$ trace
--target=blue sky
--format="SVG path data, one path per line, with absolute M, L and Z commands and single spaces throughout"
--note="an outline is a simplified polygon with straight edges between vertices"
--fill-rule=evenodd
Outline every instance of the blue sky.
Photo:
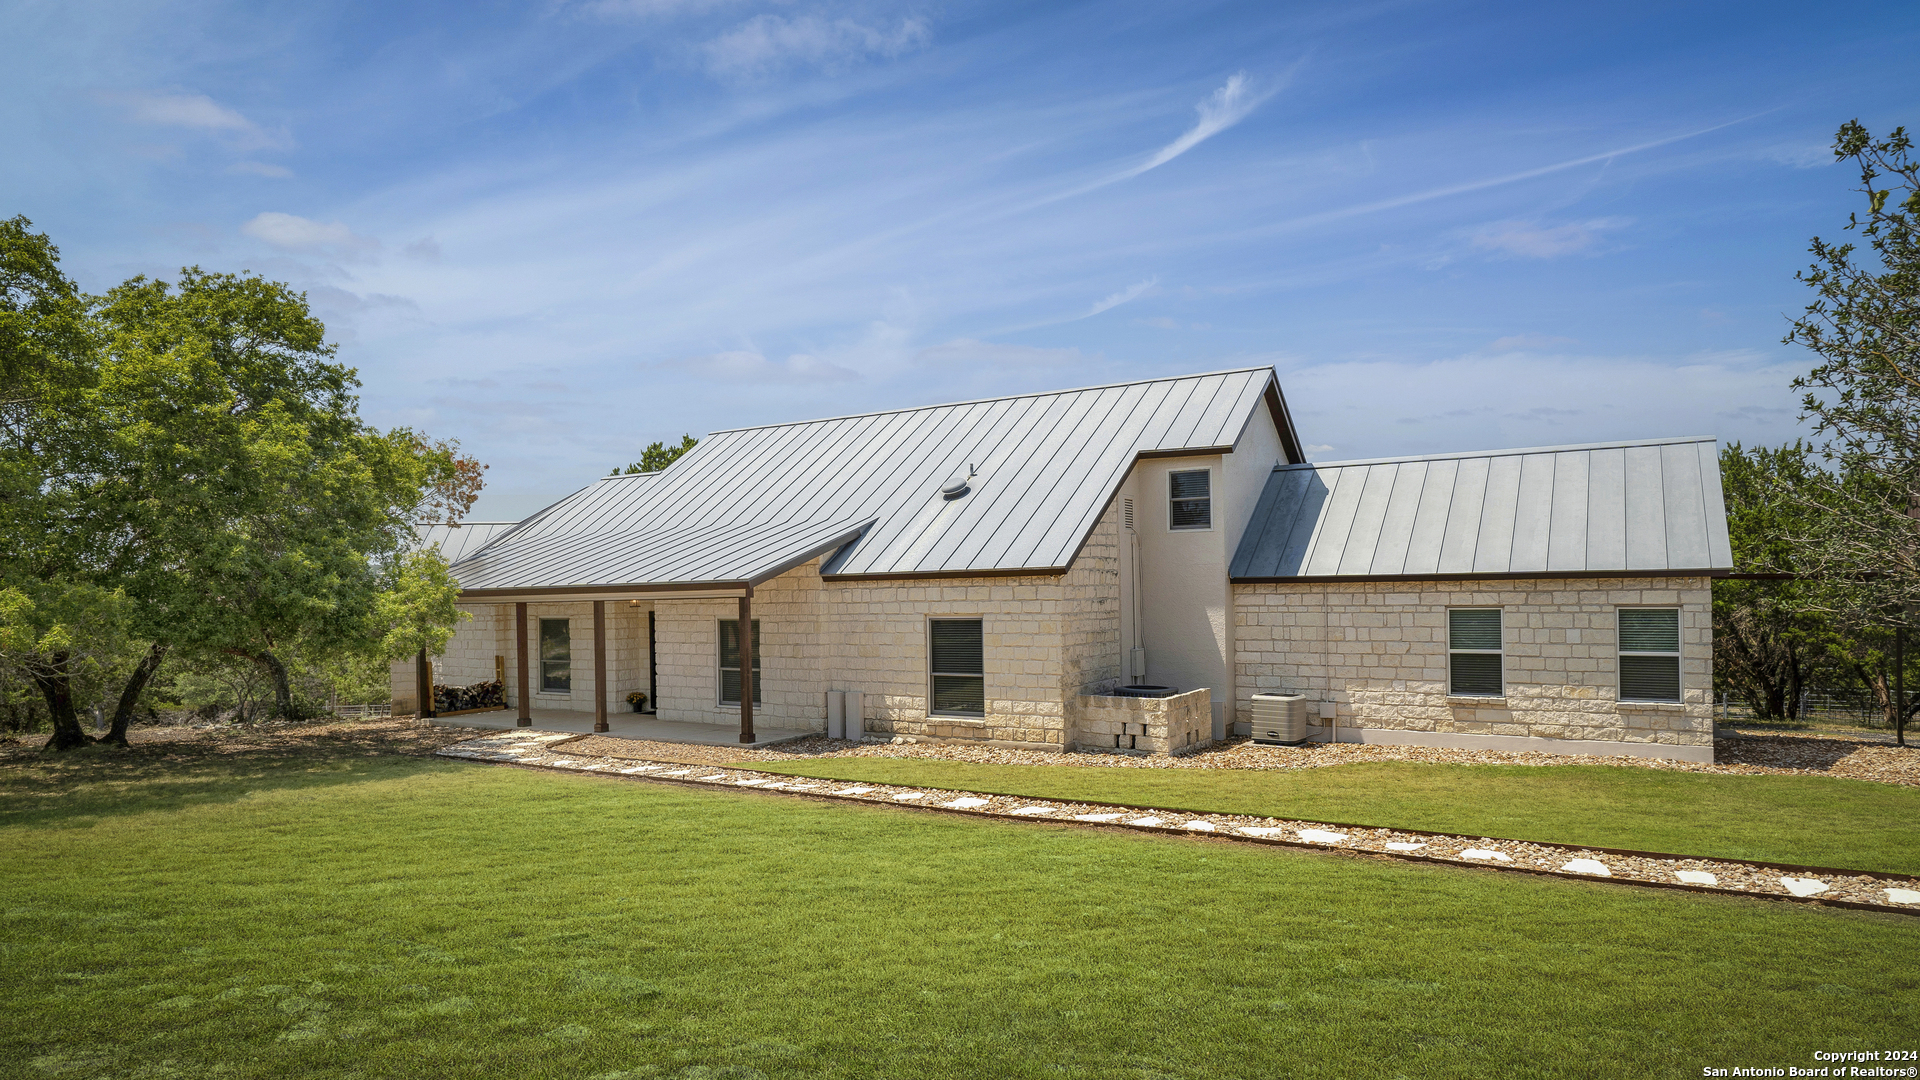
M 1920 126 L 1920 9 L 1909 4 L 969 3 L 652 0 L 425 3 L 155 3 L 0 2 L 12 46 L 0 78 L 0 214 L 26 213 L 62 247 L 68 270 L 90 290 L 188 265 L 257 272 L 304 289 L 361 377 L 367 418 L 457 439 L 493 468 L 476 518 L 516 518 L 680 433 L 1255 364 L 1277 367 L 1304 439 L 1321 460 L 1667 435 L 1777 442 L 1799 434 L 1790 379 L 1810 362 L 1778 339 L 1808 297 L 1793 279 L 1811 235 L 1834 235 L 1856 204 L 1826 148 L 1841 121 Z

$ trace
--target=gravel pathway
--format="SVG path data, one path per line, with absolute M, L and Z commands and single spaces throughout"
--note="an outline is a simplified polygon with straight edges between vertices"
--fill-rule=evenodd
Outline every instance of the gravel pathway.
M 724 751 L 730 761 L 741 761 L 746 752 L 675 744 L 652 745 L 697 753 L 641 757 L 642 742 L 525 731 L 470 739 L 439 750 L 442 756 L 766 791 L 1012 819 L 1068 822 L 1184 834 L 1210 834 L 1242 841 L 1308 846 L 1394 857 L 1782 899 L 1796 898 L 1920 914 L 1920 879 L 1896 875 L 1694 858 L 1665 854 L 1571 847 L 1495 838 L 1371 828 L 1257 816 L 1191 813 L 875 783 L 850 783 L 785 776 L 739 768 L 717 768 L 700 760 L 705 751 Z

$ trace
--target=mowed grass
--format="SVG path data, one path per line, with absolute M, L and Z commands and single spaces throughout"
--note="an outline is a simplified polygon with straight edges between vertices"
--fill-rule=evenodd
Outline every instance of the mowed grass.
M 1555 1077 L 1700 1075 L 1701 1068 L 1811 1063 L 1814 1050 L 1882 1049 L 1920 1029 L 1920 919 L 1172 837 L 995 821 L 352 751 L 121 766 L 83 759 L 0 768 L 0 1075 L 35 1077 L 962 1077 Z
M 1809 776 L 1704 774 L 1609 766 L 1468 766 L 1388 762 L 1281 771 L 1005 766 L 921 759 L 836 758 L 743 765 L 793 775 L 1206 812 L 1258 815 L 1582 845 L 1898 873 L 1920 873 L 1920 789 L 1856 780 Z

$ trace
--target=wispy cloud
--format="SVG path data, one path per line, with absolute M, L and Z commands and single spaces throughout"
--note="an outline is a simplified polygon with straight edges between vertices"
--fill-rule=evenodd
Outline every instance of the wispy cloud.
M 131 122 L 147 126 L 178 128 L 222 136 L 246 148 L 253 149 L 283 146 L 290 141 L 284 131 L 273 131 L 261 126 L 234 109 L 221 104 L 204 94 L 152 91 L 102 92 L 96 96 L 100 101 L 120 109 Z
M 1180 156 L 1206 140 L 1240 122 L 1259 104 L 1273 93 L 1273 88 L 1257 94 L 1245 71 L 1233 75 L 1211 95 L 1195 107 L 1199 115 L 1195 124 L 1179 137 L 1159 150 L 1143 163 L 1116 176 L 1115 180 L 1126 179 L 1158 167 Z
M 1092 304 L 1088 312 L 1079 318 L 1089 318 L 1125 304 L 1143 295 L 1157 285 L 1158 280 L 1156 276 L 1114 293 Z
M 347 225 L 338 222 L 324 223 L 282 212 L 262 212 L 242 225 L 239 231 L 283 250 L 311 252 L 341 256 L 363 255 L 379 249 L 381 245 L 378 239 L 354 234 Z
M 790 18 L 761 13 L 703 46 L 707 69 L 714 74 L 730 78 L 757 77 L 798 63 L 832 70 L 872 57 L 889 58 L 925 47 L 931 40 L 931 30 L 924 19 L 908 18 L 892 29 L 870 26 L 846 18 L 828 19 L 808 14 Z
M 228 172 L 241 175 L 251 175 L 277 179 L 291 178 L 294 174 L 290 168 L 276 164 L 254 161 L 241 161 L 228 166 Z
M 1546 226 L 1523 221 L 1504 221 L 1486 224 L 1473 232 L 1470 243 L 1476 248 L 1520 257 L 1544 259 L 1575 253 L 1591 248 L 1604 232 L 1620 229 L 1632 223 L 1630 218 L 1611 217 L 1555 226 Z
M 792 354 L 784 360 L 773 360 L 755 350 L 732 350 L 682 358 L 644 366 L 659 369 L 677 370 L 707 380 L 730 383 L 816 384 L 848 381 L 860 378 L 858 372 L 806 353 Z
M 1091 359 L 1077 347 L 1052 348 L 1013 344 L 992 343 L 970 338 L 963 338 L 920 349 L 914 356 L 914 361 L 920 364 L 950 366 L 955 365 L 986 365 L 1006 367 L 1055 367 L 1076 365 Z
M 1576 343 L 1573 338 L 1534 333 L 1527 333 L 1501 337 L 1492 342 L 1489 347 L 1492 352 L 1535 351 L 1555 348 Z

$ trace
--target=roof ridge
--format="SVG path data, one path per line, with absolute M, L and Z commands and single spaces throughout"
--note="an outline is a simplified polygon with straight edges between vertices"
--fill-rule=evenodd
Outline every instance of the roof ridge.
M 1500 449 L 1395 457 L 1387 457 L 1324 462 L 1313 462 L 1276 466 L 1274 471 L 1303 469 L 1314 469 L 1427 461 L 1456 460 L 1472 458 L 1510 456 L 1646 446 L 1651 446 L 1718 441 L 1716 436 L 1685 436 L 1647 439 Z
M 1248 367 L 1117 382 L 1056 390 L 1032 392 L 908 407 L 896 408 L 794 421 L 737 427 L 712 431 L 709 435 L 813 424 L 875 416 L 881 416 L 1028 398 L 1040 398 L 1114 388 L 1260 371 L 1274 372 L 1272 365 L 1256 365 Z

